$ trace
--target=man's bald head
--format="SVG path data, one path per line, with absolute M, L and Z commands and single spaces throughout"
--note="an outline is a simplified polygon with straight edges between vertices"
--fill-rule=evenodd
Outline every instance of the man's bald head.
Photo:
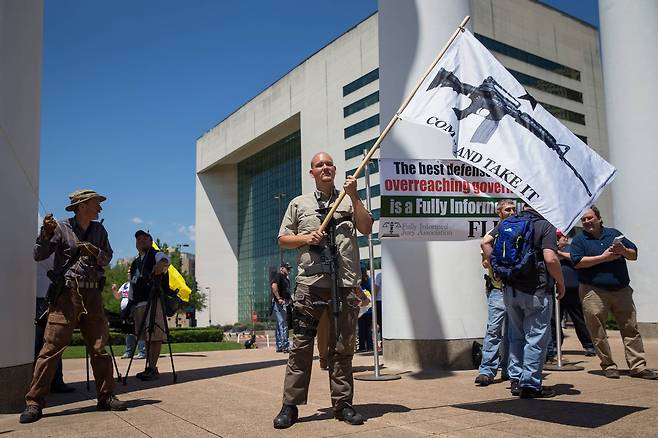
M 333 159 L 328 153 L 324 152 L 318 152 L 312 157 L 311 162 L 311 169 L 313 168 L 316 162 L 320 160 L 325 161 L 330 161 L 333 165 Z
M 316 188 L 328 193 L 333 189 L 334 180 L 336 172 L 336 168 L 330 155 L 325 152 L 316 153 L 311 160 L 311 167 L 309 172 L 315 180 Z

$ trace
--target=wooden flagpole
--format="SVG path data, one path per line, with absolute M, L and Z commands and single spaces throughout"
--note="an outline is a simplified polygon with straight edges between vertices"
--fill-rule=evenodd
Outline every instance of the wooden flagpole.
M 425 79 L 431 72 L 450 47 L 460 32 L 464 31 L 466 25 L 470 19 L 470 16 L 466 16 L 450 38 L 444 47 L 425 72 L 411 92 L 405 99 L 396 113 L 389 122 L 360 164 L 352 176 L 357 178 L 361 173 L 381 144 L 383 140 L 395 124 L 399 118 L 399 114 L 402 113 L 418 90 Z M 318 231 L 323 232 L 328 225 L 338 207 L 346 195 L 346 191 L 342 190 L 325 218 Z

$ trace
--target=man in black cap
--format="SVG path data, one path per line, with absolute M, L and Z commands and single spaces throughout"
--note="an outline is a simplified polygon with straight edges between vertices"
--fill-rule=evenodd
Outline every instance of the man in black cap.
M 151 234 L 139 229 L 135 234 L 136 245 L 139 255 L 132 263 L 130 269 L 130 282 L 133 293 L 133 317 L 135 325 L 135 333 L 139 341 L 148 340 L 147 349 L 147 359 L 145 371 L 137 373 L 136 377 L 144 381 L 155 380 L 159 378 L 157 364 L 161 350 L 162 342 L 167 339 L 164 330 L 165 324 L 164 315 L 160 296 L 151 303 L 151 308 L 147 310 L 152 289 L 158 285 L 153 282 L 161 281 L 161 285 L 167 285 L 169 281 L 167 271 L 169 264 L 169 258 L 164 252 L 156 250 L 153 246 L 153 240 Z M 150 312 L 156 312 L 152 326 L 150 324 Z
M 275 314 L 277 322 L 275 336 L 276 334 L 276 351 L 285 353 L 289 352 L 288 330 L 287 317 L 291 301 L 290 284 L 288 277 L 291 266 L 286 261 L 280 265 L 279 271 L 272 278 L 271 283 L 272 303 L 273 313 Z
M 46 396 L 49 392 L 60 358 L 70 342 L 75 328 L 80 329 L 90 355 L 97 392 L 97 410 L 118 411 L 126 409 L 125 403 L 118 400 L 114 394 L 112 359 L 104 347 L 110 335 L 103 307 L 102 291 L 104 280 L 104 267 L 110 263 L 113 253 L 106 230 L 101 223 L 96 221 L 102 209 L 100 203 L 107 199 L 93 190 L 80 190 L 69 194 L 70 204 L 64 209 L 74 213 L 74 217 L 58 221 L 50 213 L 45 217 L 34 247 L 33 256 L 36 261 L 44 260 L 54 253 L 54 266 L 49 277 L 53 283 L 49 291 L 49 309 L 42 347 L 35 364 L 33 378 L 26 396 L 26 407 L 20 416 L 20 423 L 33 423 L 41 418 Z

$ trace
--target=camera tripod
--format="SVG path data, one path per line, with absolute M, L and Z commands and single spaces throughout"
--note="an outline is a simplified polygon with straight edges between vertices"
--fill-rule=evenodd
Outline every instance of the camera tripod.
M 177 383 L 177 375 L 175 369 L 171 346 L 169 329 L 166 316 L 164 302 L 162 298 L 163 292 L 161 283 L 162 281 L 162 276 L 154 276 L 151 288 L 145 311 L 145 316 L 142 320 L 137 335 L 137 340 L 146 333 L 146 358 L 145 371 L 150 367 L 155 370 L 154 364 L 151 364 L 151 357 L 150 353 L 152 336 L 157 327 L 164 332 L 169 351 L 169 355 L 172 367 L 173 383 Z M 130 353 L 130 359 L 126 373 L 123 378 L 123 384 L 126 385 L 127 379 L 138 343 L 136 342 Z M 156 320 L 157 306 L 161 307 L 163 319 L 163 327 Z M 146 324 L 148 318 L 148 325 Z

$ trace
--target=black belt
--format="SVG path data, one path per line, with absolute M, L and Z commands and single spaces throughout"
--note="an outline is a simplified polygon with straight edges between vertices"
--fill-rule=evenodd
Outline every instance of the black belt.
M 315 264 L 310 266 L 303 269 L 305 275 L 313 275 L 321 273 L 330 273 L 329 267 L 328 265 L 323 263 L 318 263 L 320 264 Z
M 80 289 L 100 289 L 100 282 L 98 281 L 78 281 L 77 283 L 77 287 Z M 66 282 L 66 286 L 70 288 L 74 288 L 76 285 L 76 282 L 72 280 L 67 280 Z

